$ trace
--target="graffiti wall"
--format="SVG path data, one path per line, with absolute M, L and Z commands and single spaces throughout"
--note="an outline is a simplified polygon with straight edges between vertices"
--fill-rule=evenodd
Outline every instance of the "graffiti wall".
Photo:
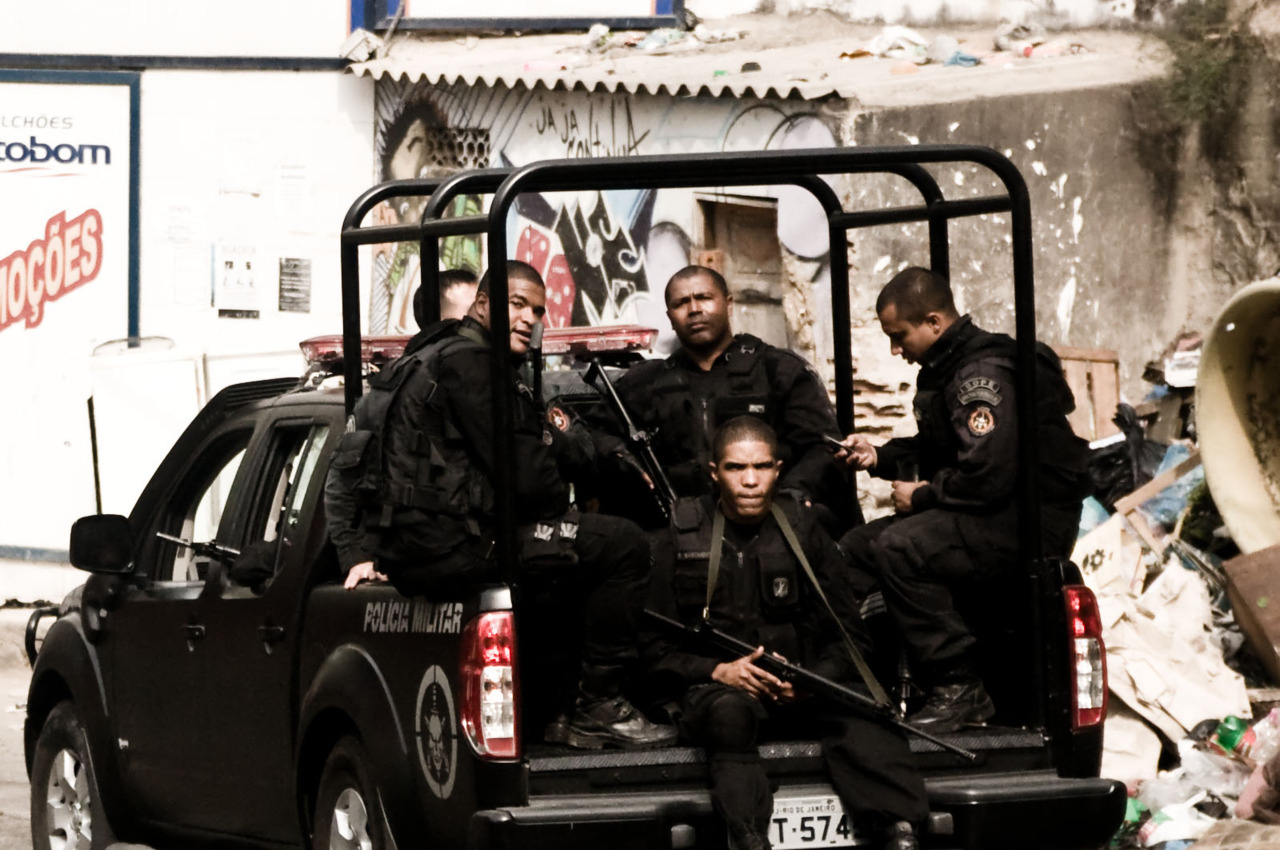
M 377 88 L 377 139 L 381 176 L 387 179 L 427 176 L 480 166 L 517 166 L 541 159 L 644 155 L 694 151 L 723 151 L 835 145 L 835 135 L 815 103 L 517 90 L 462 85 L 444 86 L 384 81 Z M 667 330 L 661 291 L 671 274 L 694 260 L 706 228 L 696 199 L 716 192 L 712 186 L 704 190 L 618 191 L 532 195 L 519 198 L 506 236 L 516 258 L 534 264 L 548 284 L 548 325 L 556 326 L 639 322 Z M 409 306 L 418 280 L 416 245 L 384 246 L 375 256 L 370 332 L 401 332 L 416 329 Z M 808 260 L 807 273 L 817 280 L 825 270 L 827 246 L 809 244 L 821 213 L 813 199 L 767 188 L 733 190 L 733 194 L 772 199 L 778 208 L 778 237 L 784 248 Z M 485 247 L 479 237 L 456 237 L 442 243 L 441 268 L 465 267 L 479 272 Z M 422 203 L 408 200 L 381 212 L 383 222 L 412 221 L 420 216 Z M 456 215 L 480 210 L 482 198 L 457 199 Z

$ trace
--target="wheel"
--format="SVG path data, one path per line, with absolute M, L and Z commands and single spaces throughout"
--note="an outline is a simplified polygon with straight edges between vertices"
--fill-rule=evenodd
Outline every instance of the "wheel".
M 31 825 L 34 850 L 101 850 L 116 841 L 103 810 L 97 781 L 89 755 L 87 739 L 73 703 L 65 701 L 58 704 L 48 716 L 37 738 L 31 776 Z
M 316 804 L 312 850 L 382 850 L 386 845 L 382 827 L 377 790 L 370 776 L 367 755 L 359 739 L 349 736 L 340 739 L 331 752 L 322 773 Z

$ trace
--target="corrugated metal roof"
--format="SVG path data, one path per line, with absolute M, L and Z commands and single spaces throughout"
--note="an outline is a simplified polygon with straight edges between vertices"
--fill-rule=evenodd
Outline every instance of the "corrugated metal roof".
M 817 99 L 826 97 L 855 98 L 864 104 L 900 105 L 1129 82 L 1163 73 L 1164 63 L 1148 38 L 1138 34 L 1099 31 L 1058 37 L 1084 42 L 1089 52 L 1014 60 L 1007 54 L 992 57 L 989 30 L 959 35 L 965 51 L 986 55 L 986 63 L 974 69 L 930 64 L 903 74 L 903 61 L 871 57 L 842 60 L 841 54 L 859 50 L 878 27 L 811 26 L 809 33 L 791 27 L 783 38 L 771 39 L 769 30 L 754 31 L 741 40 L 705 45 L 690 37 L 663 53 L 646 52 L 634 47 L 612 47 L 602 53 L 587 53 L 585 33 L 456 38 L 415 34 L 396 35 L 379 57 L 351 65 L 351 72 L 380 80 L 388 78 L 436 83 L 577 90 L 590 92 Z
M 412 36 L 393 40 L 385 56 L 351 66 L 355 73 L 381 79 L 387 76 L 432 82 L 519 86 L 592 91 L 682 95 L 720 95 L 814 99 L 843 92 L 835 80 L 816 62 L 811 44 L 774 48 L 763 52 L 739 41 L 655 54 L 632 48 L 614 49 L 599 55 L 580 50 L 587 38 L 582 34 L 493 37 L 465 40 Z M 743 72 L 743 64 L 754 61 L 761 69 Z M 832 64 L 838 63 L 839 49 L 825 57 Z

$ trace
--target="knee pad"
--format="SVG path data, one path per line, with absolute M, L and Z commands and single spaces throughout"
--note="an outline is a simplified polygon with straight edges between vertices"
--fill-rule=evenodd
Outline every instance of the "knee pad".
M 757 704 L 754 698 L 745 692 L 731 691 L 717 697 L 708 709 L 708 745 L 710 749 L 721 752 L 755 753 L 759 720 Z

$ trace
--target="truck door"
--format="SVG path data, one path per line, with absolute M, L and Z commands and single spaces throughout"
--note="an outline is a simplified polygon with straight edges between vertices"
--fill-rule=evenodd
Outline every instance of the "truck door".
M 324 539 L 316 508 L 322 498 L 324 476 L 332 449 L 330 434 L 337 438 L 340 410 L 334 406 L 334 424 L 306 417 L 275 420 L 264 438 L 265 449 L 243 522 L 241 561 L 232 566 L 226 586 L 206 599 L 202 615 L 206 626 L 204 677 L 198 686 L 207 716 L 202 782 L 219 802 L 217 809 L 199 810 L 196 826 L 284 842 L 298 840 L 293 771 L 294 716 L 303 588 L 317 538 Z
M 112 709 L 125 789 L 139 816 L 148 821 L 181 822 L 202 798 L 199 783 L 192 781 L 191 767 L 203 759 L 205 712 L 199 688 L 204 676 L 206 626 L 202 618 L 200 597 L 211 569 L 219 569 L 215 559 L 195 554 L 192 548 L 156 536 L 162 534 L 196 543 L 235 546 L 228 538 L 237 487 L 234 482 L 246 471 L 244 461 L 254 428 L 251 419 L 228 424 L 192 450 L 190 461 L 178 472 L 154 516 L 145 519 L 136 562 L 137 580 L 124 591 L 123 599 L 104 619 L 103 654 L 111 684 Z

